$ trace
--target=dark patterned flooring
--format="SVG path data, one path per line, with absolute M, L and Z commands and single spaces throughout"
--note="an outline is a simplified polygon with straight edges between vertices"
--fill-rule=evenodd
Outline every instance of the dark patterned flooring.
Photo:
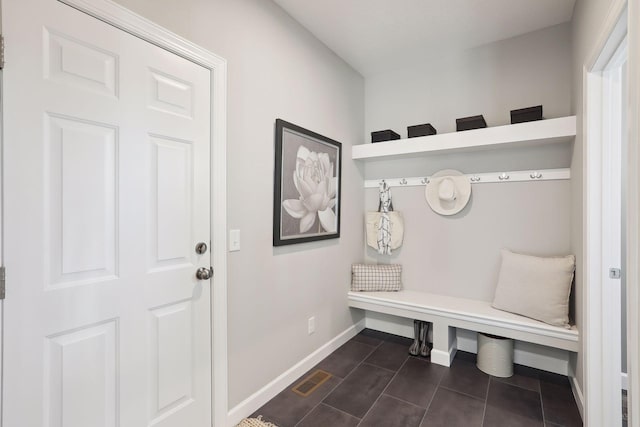
M 382 427 L 479 426 L 487 427 L 570 426 L 583 426 L 567 377 L 516 365 L 514 377 L 504 379 L 490 376 L 476 368 L 474 354 L 458 352 L 451 368 L 431 364 L 430 360 L 408 356 L 409 339 L 370 330 L 365 330 L 320 362 L 313 370 L 321 369 L 332 374 L 331 378 L 305 398 L 290 390 L 309 374 L 303 376 L 258 410 L 253 416 L 263 415 L 263 419 L 282 427 L 305 427 L 378 426 Z

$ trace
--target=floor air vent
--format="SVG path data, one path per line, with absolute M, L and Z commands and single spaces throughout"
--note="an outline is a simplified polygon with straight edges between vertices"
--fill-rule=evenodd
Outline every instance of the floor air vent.
M 312 393 L 326 381 L 331 378 L 331 374 L 328 373 L 322 370 L 316 370 L 311 374 L 295 386 L 292 391 L 299 395 L 303 397 L 307 397 Z

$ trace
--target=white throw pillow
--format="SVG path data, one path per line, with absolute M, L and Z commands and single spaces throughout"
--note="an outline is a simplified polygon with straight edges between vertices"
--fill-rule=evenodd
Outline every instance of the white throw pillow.
M 575 268 L 575 255 L 545 258 L 514 253 L 502 248 L 502 261 L 493 303 L 494 308 L 532 318 L 555 326 L 570 327 L 568 318 L 569 300 Z

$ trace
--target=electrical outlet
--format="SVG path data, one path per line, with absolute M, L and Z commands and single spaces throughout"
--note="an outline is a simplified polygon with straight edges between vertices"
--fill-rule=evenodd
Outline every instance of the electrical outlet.
M 315 317 L 310 317 L 308 320 L 308 333 L 309 335 L 314 333 L 315 331 Z

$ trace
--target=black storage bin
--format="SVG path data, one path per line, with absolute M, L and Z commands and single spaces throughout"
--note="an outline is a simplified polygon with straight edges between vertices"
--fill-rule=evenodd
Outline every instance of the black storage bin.
M 457 131 L 463 131 L 481 128 L 487 128 L 486 122 L 482 114 L 477 116 L 473 116 L 462 118 L 456 119 L 456 125 Z
M 372 143 L 387 141 L 400 139 L 400 135 L 394 132 L 393 130 L 387 129 L 388 130 L 375 131 L 371 133 Z
M 541 120 L 543 119 L 543 112 L 542 105 L 531 107 L 521 109 L 511 110 L 510 114 L 511 116 L 511 124 L 514 124 L 526 122 Z
M 426 136 L 438 134 L 437 133 L 436 129 L 429 123 L 425 124 L 417 125 L 407 127 L 408 133 L 408 138 Z

